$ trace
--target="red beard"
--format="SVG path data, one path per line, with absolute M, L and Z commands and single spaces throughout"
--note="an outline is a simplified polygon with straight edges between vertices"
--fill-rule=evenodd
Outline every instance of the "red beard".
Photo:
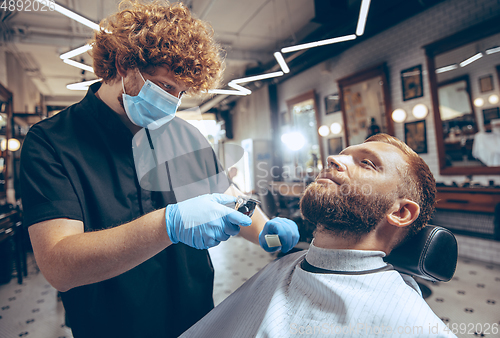
M 326 186 L 315 182 L 308 186 L 300 202 L 300 209 L 304 218 L 316 225 L 317 229 L 325 230 L 337 236 L 358 239 L 363 235 L 372 231 L 383 219 L 389 209 L 395 201 L 394 197 L 373 193 L 365 194 L 355 186 L 338 185 L 338 189 L 330 189 Z

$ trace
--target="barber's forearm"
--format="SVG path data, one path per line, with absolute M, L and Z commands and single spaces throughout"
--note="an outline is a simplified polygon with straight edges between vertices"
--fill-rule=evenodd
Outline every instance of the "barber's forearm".
M 105 280 L 119 275 L 133 268 L 152 257 L 171 244 L 165 228 L 165 209 L 160 209 L 133 221 L 114 228 L 98 231 L 75 234 L 65 237 L 57 242 L 51 249 L 45 250 L 43 256 L 39 257 L 42 271 L 51 284 L 60 291 L 66 291 L 72 288 Z
M 259 235 L 263 228 L 266 223 L 269 219 L 262 211 L 258 206 L 256 208 L 252 217 L 252 224 L 247 227 L 241 227 L 240 232 L 241 236 L 246 239 L 258 245 L 259 245 Z
M 240 227 L 240 235 L 244 238 L 258 245 L 259 245 L 259 235 L 263 228 L 265 224 L 269 219 L 262 211 L 258 206 L 257 206 L 252 217 L 252 224 L 247 227 Z M 237 188 L 232 184 L 224 193 L 232 196 L 237 197 L 244 194 Z

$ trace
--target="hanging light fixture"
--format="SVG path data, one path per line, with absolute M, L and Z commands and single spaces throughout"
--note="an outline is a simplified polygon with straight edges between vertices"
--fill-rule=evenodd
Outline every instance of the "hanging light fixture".
M 65 87 L 68 89 L 71 90 L 80 90 L 84 91 L 88 90 L 89 86 L 96 82 L 103 80 L 101 79 L 96 79 L 92 80 L 69 84 Z

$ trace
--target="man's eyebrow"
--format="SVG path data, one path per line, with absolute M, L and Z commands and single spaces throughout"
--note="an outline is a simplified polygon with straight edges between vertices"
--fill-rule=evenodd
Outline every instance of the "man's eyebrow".
M 382 166 L 382 162 L 380 156 L 374 151 L 370 149 L 362 148 L 360 149 L 356 149 L 355 151 L 369 156 L 373 158 L 378 163 L 374 163 L 378 166 Z M 347 155 L 343 152 L 349 148 L 346 148 L 340 152 L 340 155 Z

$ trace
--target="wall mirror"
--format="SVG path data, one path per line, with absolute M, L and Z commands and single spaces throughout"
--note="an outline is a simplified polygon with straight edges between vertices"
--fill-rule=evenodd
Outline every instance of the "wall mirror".
M 390 117 L 391 107 L 391 103 L 387 78 L 387 73 L 385 63 L 339 80 L 338 81 L 341 108 L 343 116 L 346 142 L 346 146 L 362 143 L 367 138 L 378 131 L 392 135 L 394 134 L 392 120 Z
M 499 108 L 500 84 L 499 80 L 500 50 L 500 27 L 497 23 L 500 16 L 433 43 L 425 46 L 435 125 L 441 175 L 461 175 L 498 174 L 500 170 L 500 135 L 492 131 L 492 122 L 500 118 Z
M 469 166 L 482 166 L 481 162 L 476 159 L 472 153 L 475 136 L 478 130 L 472 103 L 470 89 L 469 78 L 468 75 L 438 83 L 439 113 L 442 125 L 445 160 L 446 167 Z
M 288 120 L 283 128 L 282 139 L 284 146 L 284 165 L 292 166 L 295 170 L 295 175 L 291 172 L 291 176 L 303 177 L 307 175 L 313 175 L 323 168 L 323 162 L 323 149 L 318 132 L 319 120 L 317 105 L 316 93 L 312 90 L 308 92 L 286 101 L 288 110 Z

